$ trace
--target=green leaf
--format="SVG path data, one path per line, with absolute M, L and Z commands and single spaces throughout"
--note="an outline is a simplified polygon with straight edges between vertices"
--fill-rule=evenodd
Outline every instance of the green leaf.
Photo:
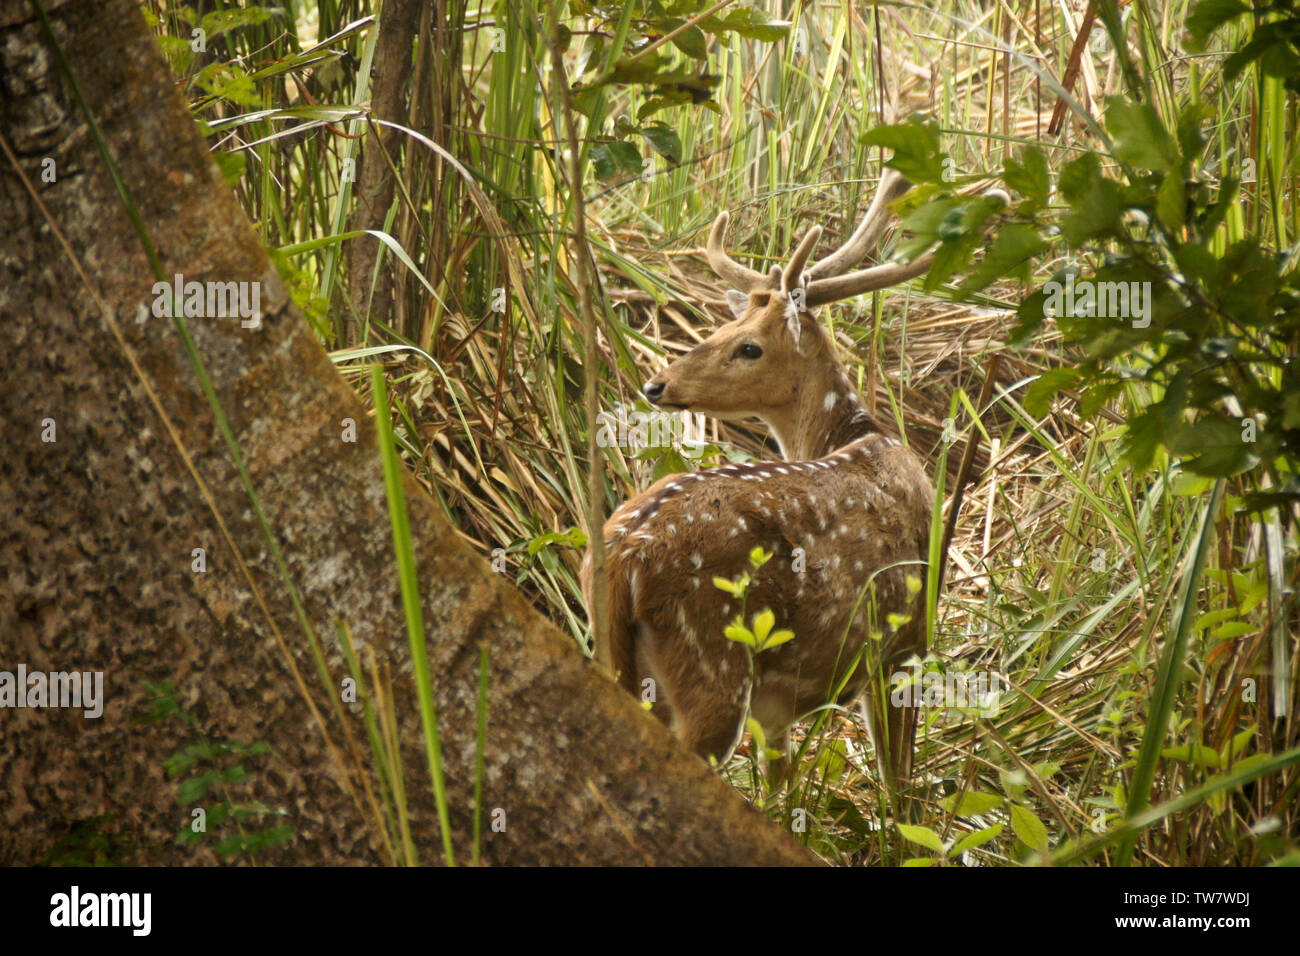
M 723 18 L 712 16 L 706 18 L 699 24 L 705 30 L 716 35 L 733 32 L 745 38 L 770 43 L 778 42 L 785 37 L 791 24 L 787 21 L 777 20 L 764 10 L 756 8 L 738 8 L 731 11 Z
M 749 629 L 738 623 L 734 623 L 727 626 L 724 631 L 724 634 L 728 639 L 752 648 L 757 648 L 757 641 L 755 637 L 749 630 Z
M 1027 274 L 1030 260 L 1042 250 L 1045 245 L 1036 230 L 1028 226 L 1014 223 L 1006 226 L 999 231 L 993 245 L 980 263 L 959 286 L 965 292 L 978 290 L 999 279 L 1013 277 L 1016 273 Z
M 950 812 L 957 816 L 970 816 L 986 814 L 1002 806 L 1005 799 L 1000 795 L 979 791 L 969 791 L 963 794 L 954 794 L 944 798 L 941 805 Z
M 1004 828 L 1004 824 L 995 824 L 962 837 L 948 852 L 949 858 L 956 858 L 965 852 L 976 848 L 994 839 L 1001 834 Z
M 677 106 L 687 105 L 693 102 L 693 98 L 689 92 L 679 89 L 662 89 L 656 95 L 647 99 L 637 111 L 637 121 L 642 121 L 661 110 Z
M 1048 833 L 1045 826 L 1032 811 L 1018 804 L 1010 804 L 1009 809 L 1012 828 L 1019 839 L 1031 848 L 1040 852 L 1046 852 L 1049 845 Z
M 1201 0 L 1186 19 L 1186 27 L 1191 39 L 1191 48 L 1198 51 L 1204 49 L 1209 36 L 1225 24 L 1250 11 L 1249 7 L 1240 0 Z
M 885 163 L 916 184 L 937 183 L 943 182 L 944 167 L 939 128 L 935 122 L 924 116 L 912 115 L 905 123 L 872 128 L 862 135 L 860 140 L 867 145 L 882 146 L 893 150 L 893 156 Z
M 763 646 L 764 651 L 781 645 L 791 640 L 795 637 L 795 633 L 791 630 L 787 629 L 778 629 L 768 637 Z
M 641 154 L 632 144 L 624 142 L 599 143 L 591 148 L 590 155 L 597 177 L 603 182 L 628 173 L 641 173 Z
M 900 833 L 906 840 L 942 854 L 944 851 L 942 841 L 937 833 L 926 827 L 915 825 L 901 824 L 897 825 Z
M 1100 161 L 1096 153 L 1088 152 L 1069 162 L 1062 168 L 1058 178 L 1059 186 L 1062 196 L 1074 206 L 1086 197 L 1088 190 L 1101 178 Z
M 701 60 L 707 57 L 707 39 L 703 31 L 698 26 L 693 26 L 673 38 L 672 42 L 681 52 L 694 59 Z M 667 32 L 671 32 L 681 27 L 686 21 L 674 18 L 663 22 Z
M 1145 103 L 1132 103 L 1121 97 L 1110 97 L 1107 101 L 1106 124 L 1114 139 L 1114 153 L 1123 161 L 1136 167 L 1173 173 L 1179 170 L 1181 159 L 1176 144 L 1153 107 Z
M 224 838 L 217 843 L 216 848 L 219 855 L 224 858 L 229 858 L 241 852 L 244 848 L 244 842 L 245 838 L 242 834 L 236 833 Z
M 1291 392 L 1283 397 L 1282 402 L 1283 413 L 1281 423 L 1283 428 L 1289 430 L 1300 430 L 1300 390 Z
M 763 646 L 775 623 L 775 614 L 769 609 L 765 609 L 753 617 L 752 624 L 752 630 L 759 646 Z
M 1213 479 L 1205 476 L 1195 475 L 1185 471 L 1179 471 L 1170 486 L 1172 494 L 1182 496 L 1197 496 L 1208 492 L 1213 484 Z
M 682 146 L 678 133 L 663 123 L 657 123 L 643 128 L 638 131 L 656 153 L 663 156 L 673 165 L 681 164 L 682 156 Z
M 1160 751 L 1162 756 L 1181 762 L 1217 769 L 1220 765 L 1220 756 L 1213 748 L 1200 744 L 1190 744 L 1180 746 L 1164 748 Z
M 738 597 L 742 595 L 748 586 L 750 579 L 747 571 L 734 581 L 720 576 L 713 576 L 713 582 L 714 586 L 719 589 Z
M 1253 633 L 1258 630 L 1257 626 L 1247 621 L 1234 621 L 1225 624 L 1211 632 L 1211 637 L 1217 640 L 1227 640 Z
M 1046 157 L 1043 151 L 1035 147 L 1029 147 L 1022 151 L 1020 160 L 1008 158 L 1004 161 L 1003 180 L 1008 188 L 1026 197 L 1035 210 L 1048 205 L 1051 186 Z
M 1060 762 L 1049 760 L 1045 760 L 1032 765 L 1033 772 L 1041 779 L 1045 781 L 1056 775 L 1060 770 Z
M 1231 476 L 1254 464 L 1256 460 L 1249 443 L 1243 441 L 1243 429 L 1240 422 L 1218 413 L 1206 414 L 1182 430 L 1172 444 L 1171 453 L 1181 456 L 1193 456 L 1184 462 L 1184 468 L 1197 474 L 1218 477 Z
M 272 17 L 277 11 L 266 7 L 251 6 L 243 9 L 228 9 L 211 12 L 203 16 L 200 26 L 206 32 L 207 42 L 223 34 L 244 26 L 261 24 Z
M 1257 731 L 1257 725 L 1252 724 L 1251 726 L 1235 735 L 1231 740 L 1229 755 L 1234 758 L 1238 756 L 1252 741 Z
M 216 151 L 213 155 L 228 186 L 232 188 L 236 187 L 241 179 L 245 174 L 247 166 L 245 154 L 241 152 Z
M 1185 186 L 1181 178 L 1171 173 L 1166 175 L 1157 192 L 1157 212 L 1162 222 L 1172 230 L 1180 230 L 1185 222 L 1187 201 Z
M 1204 630 L 1215 626 L 1225 621 L 1236 618 L 1239 614 L 1239 609 L 1234 606 L 1229 608 L 1208 612 L 1197 618 L 1193 625 L 1193 630 Z
M 655 462 L 651 477 L 652 482 L 656 482 L 662 478 L 671 475 L 684 473 L 691 470 L 682 456 L 675 447 L 669 446 L 661 449 L 661 453 L 655 457 Z
M 529 554 L 534 556 L 544 549 L 553 545 L 578 549 L 584 549 L 587 544 L 587 536 L 582 529 L 574 526 L 563 532 L 551 532 L 540 535 L 532 539 L 527 545 Z
M 178 788 L 176 801 L 182 805 L 189 805 L 201 799 L 208 791 L 212 785 L 220 782 L 221 776 L 218 772 L 205 772 L 183 781 Z
M 1193 161 L 1202 154 L 1207 140 L 1205 124 L 1214 120 L 1215 112 L 1207 102 L 1197 100 L 1189 102 L 1184 108 L 1178 119 L 1176 138 L 1180 151 L 1186 160 Z
M 1084 374 L 1075 368 L 1059 367 L 1045 370 L 1030 387 L 1024 399 L 1024 406 L 1027 412 L 1036 417 L 1044 416 L 1049 409 L 1051 401 L 1059 391 L 1076 386 Z

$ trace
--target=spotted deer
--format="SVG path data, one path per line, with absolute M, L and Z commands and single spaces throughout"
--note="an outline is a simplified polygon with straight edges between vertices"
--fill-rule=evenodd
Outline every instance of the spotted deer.
M 723 249 L 728 213 L 719 214 L 708 237 L 707 256 L 714 271 L 736 289 L 726 293 L 735 318 L 645 384 L 644 396 L 660 409 L 697 411 L 726 421 L 757 417 L 770 426 L 785 461 L 723 466 L 667 477 L 619 507 L 603 527 L 607 564 L 610 659 L 603 662 L 627 690 L 654 701 L 651 711 L 700 755 L 724 761 L 740 742 L 748 713 L 778 739 L 796 719 L 832 701 L 843 704 L 865 694 L 873 734 L 888 782 L 909 778 L 916 714 L 909 708 L 883 706 L 880 679 L 865 663 L 872 658 L 885 674 L 912 653 L 924 653 L 924 629 L 916 583 L 925 578 L 933 489 L 919 456 L 879 430 L 844 370 L 831 337 L 808 312 L 812 307 L 905 282 L 928 269 L 930 256 L 853 271 L 878 240 L 889 219 L 888 204 L 909 188 L 903 177 L 887 169 L 868 212 L 844 246 L 808 267 L 821 227 L 811 227 L 784 267 L 762 274 L 732 260 Z M 742 610 L 739 598 L 714 586 L 714 578 L 733 579 L 746 571 L 754 577 L 745 596 L 746 625 L 757 612 L 772 610 L 776 627 L 793 631 L 794 639 L 756 655 L 724 634 Z M 755 572 L 748 558 L 756 545 L 774 555 Z M 582 574 L 589 605 L 592 587 L 589 555 Z

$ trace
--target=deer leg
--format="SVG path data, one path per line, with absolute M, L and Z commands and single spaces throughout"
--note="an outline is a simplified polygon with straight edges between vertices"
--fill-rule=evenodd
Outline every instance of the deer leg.
M 781 688 L 770 682 L 755 690 L 752 702 L 752 714 L 769 736 L 768 747 L 778 752 L 780 756 L 771 761 L 768 770 L 769 784 L 775 791 L 783 784 L 791 782 L 794 768 L 789 752 L 789 730 L 798 715 L 795 687 Z
M 902 820 L 902 792 L 910 775 L 911 741 L 909 726 L 913 734 L 915 729 L 914 708 L 891 705 L 888 692 L 870 688 L 864 696 L 862 707 L 876 754 L 877 765 L 897 817 Z
M 886 703 L 887 712 L 886 723 L 888 742 L 886 754 L 898 803 L 896 809 L 901 819 L 906 820 L 910 809 L 906 792 L 911 780 L 912 760 L 919 714 L 919 708 L 913 703 L 897 705 Z

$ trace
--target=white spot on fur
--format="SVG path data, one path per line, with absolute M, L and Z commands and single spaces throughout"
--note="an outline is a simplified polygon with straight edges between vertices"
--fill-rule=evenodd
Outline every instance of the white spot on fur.
M 832 390 L 826 393 L 823 404 L 824 410 L 829 411 L 833 408 L 836 403 L 838 397 L 836 391 Z

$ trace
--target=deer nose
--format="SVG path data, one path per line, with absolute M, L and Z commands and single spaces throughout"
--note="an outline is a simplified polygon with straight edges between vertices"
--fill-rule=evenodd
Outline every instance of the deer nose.
M 650 381 L 643 386 L 643 392 L 650 401 L 656 403 L 662 398 L 665 387 L 664 382 Z

